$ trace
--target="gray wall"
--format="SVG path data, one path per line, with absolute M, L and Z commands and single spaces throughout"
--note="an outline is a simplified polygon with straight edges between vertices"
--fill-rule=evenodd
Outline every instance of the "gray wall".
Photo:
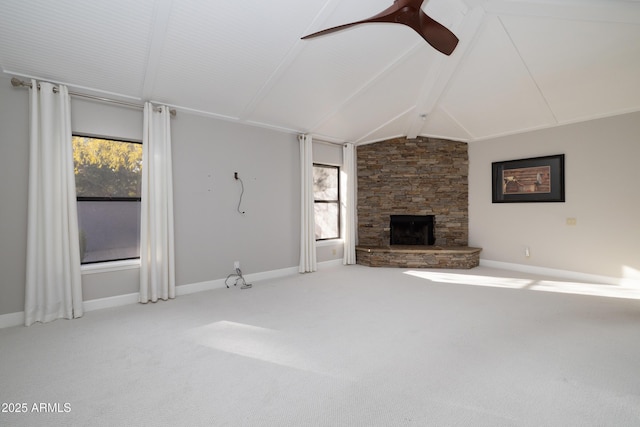
M 181 112 L 172 121 L 177 286 L 224 278 L 233 271 L 233 261 L 240 261 L 244 273 L 263 272 L 298 266 L 299 253 L 299 150 L 296 135 L 246 126 Z M 12 88 L 9 77 L 1 76 L 0 82 L 0 224 L 0 314 L 23 312 L 26 259 L 26 231 L 28 172 L 28 90 Z M 74 131 L 93 135 L 136 140 L 142 140 L 142 110 L 72 98 L 72 126 Z M 83 296 L 85 300 L 135 293 L 138 289 L 139 270 L 135 268 L 115 272 L 83 273 Z M 244 183 L 245 189 L 241 208 L 246 214 L 237 213 L 241 188 L 239 182 L 233 179 L 233 172 L 238 172 Z
M 24 291 L 26 260 L 27 200 L 29 143 L 28 110 L 28 96 L 26 90 L 11 87 L 10 78 L 0 76 L 0 254 L 0 314 L 24 311 Z
M 470 245 L 482 247 L 481 259 L 516 264 L 570 271 L 623 279 L 640 280 L 640 192 L 637 188 L 640 178 L 638 163 L 640 159 L 640 112 L 549 129 L 469 143 L 470 170 L 469 182 Z M 491 162 L 565 153 L 566 203 L 521 203 L 491 204 Z M 577 218 L 576 226 L 567 225 L 567 218 Z M 530 247 L 530 256 L 526 258 L 524 248 Z
M 262 272 L 297 266 L 299 258 L 299 191 L 299 150 L 296 136 L 258 128 L 245 126 L 200 116 L 180 113 L 172 122 L 172 138 L 174 177 L 175 230 L 177 286 L 222 278 L 233 272 L 234 261 L 239 261 L 243 273 Z M 244 214 L 238 212 L 241 190 L 241 183 L 233 178 L 236 171 L 244 184 L 244 192 L 240 209 Z

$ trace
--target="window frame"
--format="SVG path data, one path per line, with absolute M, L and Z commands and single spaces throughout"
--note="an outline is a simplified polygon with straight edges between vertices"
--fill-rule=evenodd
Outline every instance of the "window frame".
M 140 193 L 140 197 L 125 197 L 121 196 L 115 197 L 89 196 L 76 196 L 76 203 L 85 201 L 90 202 L 141 202 L 142 198 Z M 140 255 L 139 252 L 137 257 L 127 257 L 101 260 L 84 262 L 81 259 L 81 267 L 84 268 L 91 266 L 98 267 L 99 264 L 108 264 L 128 266 L 132 262 L 138 261 L 137 265 L 139 265 Z M 88 138 L 99 139 L 130 144 L 138 144 L 142 146 L 143 142 L 138 140 L 119 138 L 107 136 L 81 133 L 77 132 L 73 132 L 72 137 Z M 87 268 L 90 269 L 94 269 L 91 267 Z
M 342 237 L 342 224 L 341 226 L 342 219 L 341 208 L 342 210 L 341 201 L 341 170 L 340 166 L 313 162 L 313 168 L 318 167 L 335 169 L 337 172 L 337 199 L 316 199 L 314 194 L 314 207 L 316 203 L 323 203 L 327 204 L 331 203 L 337 205 L 337 217 L 338 233 L 336 237 L 320 238 L 315 239 L 316 242 L 323 242 L 340 240 Z

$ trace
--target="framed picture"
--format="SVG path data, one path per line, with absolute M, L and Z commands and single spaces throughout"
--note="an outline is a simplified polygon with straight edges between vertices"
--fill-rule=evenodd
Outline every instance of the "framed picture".
M 556 155 L 507 161 L 497 162 L 492 162 L 492 203 L 500 203 L 543 202 L 565 202 L 564 154 Z

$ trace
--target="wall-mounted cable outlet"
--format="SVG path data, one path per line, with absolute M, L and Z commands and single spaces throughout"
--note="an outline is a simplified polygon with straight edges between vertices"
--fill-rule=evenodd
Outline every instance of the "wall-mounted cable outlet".
M 236 172 L 234 172 L 234 179 L 236 180 L 240 179 L 238 177 L 238 173 Z
M 239 269 L 240 267 L 240 261 L 234 261 L 234 269 Z

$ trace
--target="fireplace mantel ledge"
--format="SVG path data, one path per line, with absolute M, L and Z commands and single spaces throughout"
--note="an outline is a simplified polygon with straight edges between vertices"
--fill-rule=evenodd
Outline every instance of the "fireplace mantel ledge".
M 400 245 L 378 246 L 357 245 L 355 250 L 364 251 L 369 253 L 380 252 L 409 253 L 423 253 L 427 254 L 432 253 L 479 253 L 482 249 L 480 248 L 464 246 L 450 246 L 428 245 Z

